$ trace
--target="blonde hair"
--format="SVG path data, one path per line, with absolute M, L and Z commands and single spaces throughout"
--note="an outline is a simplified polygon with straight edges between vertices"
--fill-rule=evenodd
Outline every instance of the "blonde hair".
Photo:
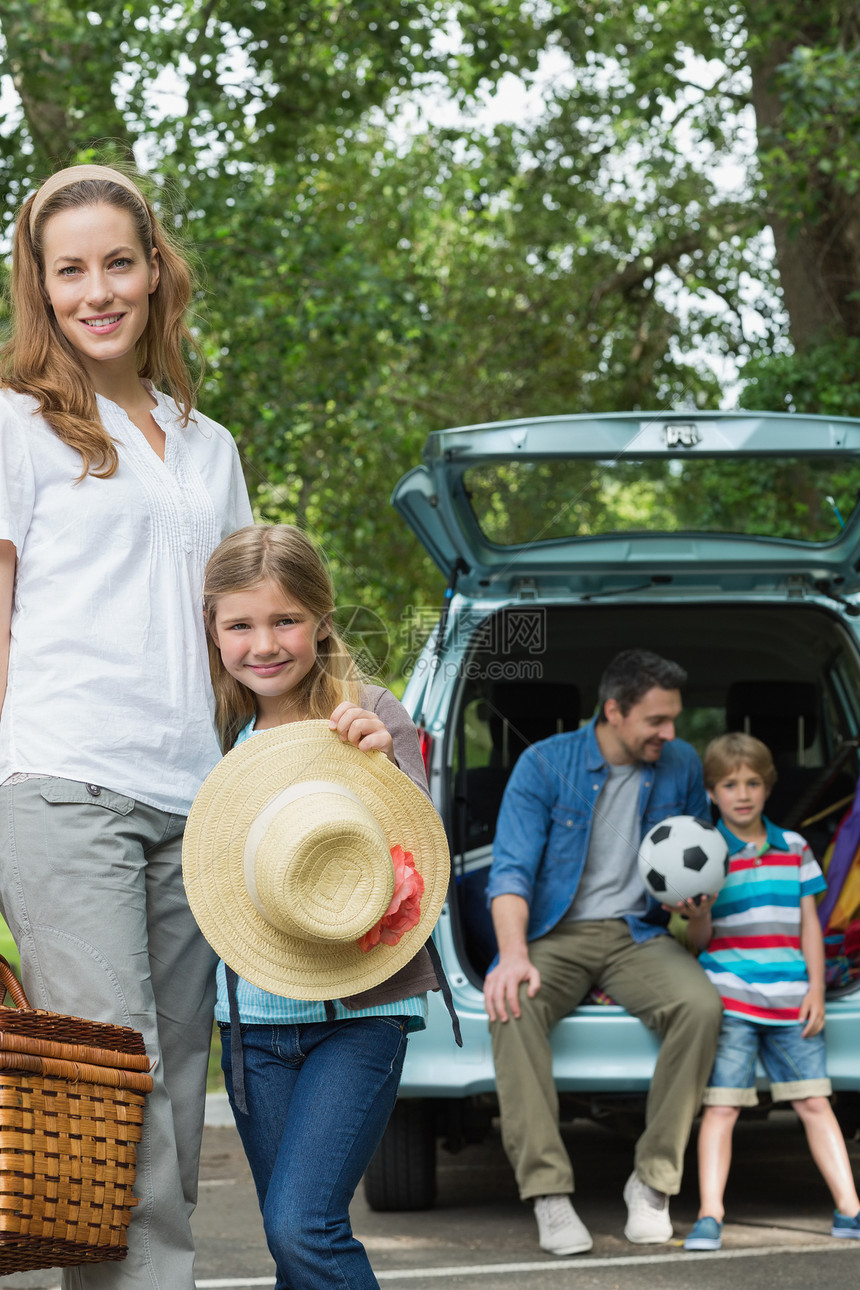
M 216 706 L 216 727 L 223 751 L 231 749 L 239 732 L 256 715 L 255 695 L 228 672 L 212 635 L 219 598 L 271 581 L 288 597 L 298 602 L 318 624 L 330 619 L 335 607 L 332 583 L 321 554 L 301 530 L 291 525 L 254 525 L 239 530 L 221 542 L 208 561 L 204 578 L 204 609 L 211 672 Z M 332 627 L 328 635 L 318 641 L 316 664 L 288 698 L 291 709 L 298 702 L 303 718 L 327 718 L 342 700 L 358 701 L 363 678 L 343 639 Z
M 716 784 L 743 765 L 747 765 L 760 776 L 768 792 L 772 789 L 778 777 L 770 751 L 763 742 L 752 736 L 737 731 L 716 738 L 709 743 L 703 757 L 704 782 L 707 789 L 712 790 Z
M 14 233 L 11 284 L 12 335 L 0 351 L 0 378 L 6 386 L 36 399 L 41 413 L 60 440 L 79 452 L 82 460 L 81 480 L 89 473 L 99 478 L 110 478 L 119 466 L 115 444 L 100 422 L 95 394 L 78 354 L 58 326 L 46 291 L 43 240 L 46 223 L 60 211 L 106 204 L 129 213 L 146 259 L 157 250 L 161 276 L 150 298 L 148 324 L 136 347 L 138 375 L 165 389 L 176 399 L 186 425 L 192 413 L 202 370 L 202 354 L 187 325 L 185 316 L 192 294 L 192 274 L 186 258 L 158 220 L 150 203 L 129 176 L 127 185 L 107 179 L 89 177 L 71 181 L 39 201 L 31 231 L 31 211 L 40 194 L 35 192 L 20 208 Z M 184 347 L 196 353 L 201 372 L 193 379 L 184 359 Z

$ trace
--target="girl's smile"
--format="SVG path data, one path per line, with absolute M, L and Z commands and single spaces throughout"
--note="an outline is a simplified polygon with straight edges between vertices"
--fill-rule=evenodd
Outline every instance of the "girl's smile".
M 284 700 L 305 678 L 316 664 L 318 642 L 330 634 L 330 623 L 325 619 L 321 624 L 298 602 L 284 594 L 274 582 L 266 581 L 254 587 L 219 597 L 215 609 L 212 633 L 227 672 L 257 696 L 257 728 L 264 728 L 270 723 L 279 724 L 283 721 Z
M 248 664 L 252 671 L 259 676 L 264 677 L 277 675 L 282 671 L 285 666 L 285 662 L 279 662 L 274 664 L 260 664 L 258 665 Z

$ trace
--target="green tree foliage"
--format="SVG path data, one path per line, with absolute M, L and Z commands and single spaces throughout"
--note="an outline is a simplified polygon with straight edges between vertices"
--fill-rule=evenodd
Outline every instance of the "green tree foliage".
M 410 91 L 437 88 L 463 98 L 507 71 L 535 66 L 539 34 L 528 5 L 408 0 L 333 4 L 328 0 L 213 0 L 157 5 L 141 0 L 95 0 L 89 4 L 9 0 L 0 15 L 1 67 L 19 96 L 0 134 L 0 190 L 7 222 L 25 195 L 58 164 L 134 156 L 153 176 L 154 197 L 195 246 L 203 286 L 196 307 L 208 363 L 204 405 L 236 432 L 260 515 L 299 520 L 319 535 L 330 552 L 342 601 L 383 602 L 397 621 L 422 585 L 437 583 L 419 547 L 386 504 L 393 483 L 416 459 L 428 425 L 413 408 L 405 375 L 426 331 L 426 305 L 417 290 L 404 240 L 421 222 L 418 193 L 402 198 L 404 180 L 391 176 L 399 157 L 380 129 L 384 108 L 393 118 Z M 446 29 L 457 19 L 462 38 Z
M 749 535 L 817 542 L 831 541 L 855 508 L 860 490 L 860 466 L 851 458 L 756 458 L 753 470 L 749 458 L 696 456 L 676 458 L 514 462 L 479 466 L 465 471 L 464 482 L 477 523 L 487 538 L 499 545 L 526 545 L 538 536 L 543 541 L 639 532 L 680 532 Z
M 713 406 L 720 398 L 719 362 L 747 363 L 747 404 L 830 412 L 854 412 L 858 324 L 858 3 L 799 0 L 654 0 L 633 6 L 620 0 L 352 0 L 183 0 L 157 5 L 145 0 L 5 0 L 0 17 L 0 69 L 17 96 L 0 128 L 0 199 L 7 224 L 21 199 L 55 166 L 77 159 L 137 156 L 162 209 L 195 247 L 202 283 L 195 311 L 208 362 L 202 403 L 237 435 L 260 516 L 298 520 L 316 533 L 330 552 L 342 601 L 383 609 L 399 625 L 414 602 L 442 599 L 439 579 L 386 501 L 398 476 L 416 461 L 428 429 L 508 417 L 626 407 Z M 431 94 L 451 96 L 466 110 L 509 71 L 529 78 L 548 53 L 558 74 L 544 81 L 539 120 L 455 129 L 416 128 L 416 101 Z M 659 505 L 646 487 L 642 505 Z
M 579 161 L 569 147 L 570 168 L 580 182 L 607 184 L 620 175 L 634 182 L 644 217 L 632 229 L 623 275 L 635 274 L 636 264 L 666 266 L 676 284 L 705 302 L 711 292 L 728 308 L 722 333 L 703 322 L 711 342 L 742 359 L 756 354 L 755 381 L 748 393 L 756 406 L 834 411 L 839 390 L 852 407 L 853 353 L 844 340 L 860 337 L 860 215 L 856 198 L 860 172 L 860 8 L 855 0 L 659 0 L 639 5 L 583 1 L 553 6 L 552 39 L 569 51 L 578 71 L 559 101 L 555 138 L 561 145 L 566 129 L 585 130 Z M 762 230 L 775 244 L 777 274 L 762 273 Z M 819 359 L 827 371 L 827 396 L 818 401 L 810 381 Z M 734 188 L 712 183 L 723 163 L 734 163 Z M 755 337 L 744 333 L 751 302 L 760 320 Z M 785 363 L 786 338 L 801 361 Z M 786 313 L 764 302 L 778 292 Z

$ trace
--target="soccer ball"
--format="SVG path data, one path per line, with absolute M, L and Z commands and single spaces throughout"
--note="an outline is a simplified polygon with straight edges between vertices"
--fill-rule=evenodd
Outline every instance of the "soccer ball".
M 661 903 L 672 905 L 691 898 L 698 902 L 699 896 L 719 892 L 729 872 L 728 848 L 724 838 L 713 824 L 693 816 L 675 816 L 664 820 L 651 828 L 642 841 L 638 855 L 639 871 L 646 888 Z

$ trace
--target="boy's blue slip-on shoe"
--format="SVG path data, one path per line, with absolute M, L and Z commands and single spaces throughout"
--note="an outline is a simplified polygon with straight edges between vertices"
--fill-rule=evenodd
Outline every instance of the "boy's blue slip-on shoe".
M 860 1240 L 860 1212 L 852 1218 L 842 1214 L 838 1211 L 834 1211 L 834 1218 L 831 1230 L 831 1236 L 835 1237 Z
M 697 1220 L 685 1241 L 683 1248 L 687 1250 L 704 1250 L 715 1251 L 721 1248 L 722 1224 L 712 1217 L 704 1217 Z M 853 1223 L 854 1220 L 845 1219 L 845 1223 Z M 845 1231 L 842 1235 L 849 1235 Z

